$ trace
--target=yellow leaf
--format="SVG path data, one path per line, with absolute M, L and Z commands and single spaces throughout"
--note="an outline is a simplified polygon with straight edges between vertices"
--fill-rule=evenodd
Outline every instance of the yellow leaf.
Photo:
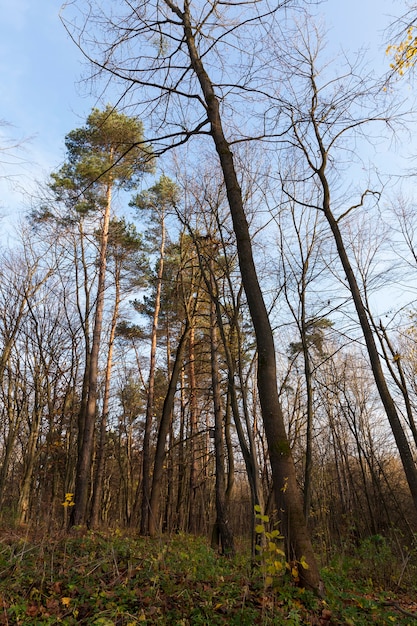
M 273 578 L 271 576 L 267 576 L 265 579 L 265 586 L 269 587 L 270 586 L 271 586 L 273 582 Z
M 61 600 L 62 605 L 65 606 L 69 606 L 70 602 L 71 602 L 71 598 L 69 597 L 62 597 Z
M 256 525 L 255 528 L 255 532 L 259 534 L 261 534 L 265 532 L 265 529 L 263 525 Z
M 272 539 L 273 538 L 277 538 L 280 537 L 280 533 L 279 531 L 275 529 L 276 530 L 271 531 L 270 535 Z

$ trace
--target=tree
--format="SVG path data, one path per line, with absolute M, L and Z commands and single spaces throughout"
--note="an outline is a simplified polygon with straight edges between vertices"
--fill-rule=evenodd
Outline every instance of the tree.
M 164 266 L 166 242 L 166 212 L 177 200 L 177 190 L 175 185 L 167 176 L 161 176 L 158 182 L 149 190 L 138 195 L 132 200 L 131 205 L 137 208 L 139 212 L 151 211 L 151 221 L 154 225 L 153 229 L 148 229 L 148 239 L 158 239 L 157 247 L 159 247 L 157 265 L 154 304 L 152 319 L 150 355 L 149 371 L 147 389 L 147 398 L 143 444 L 142 490 L 140 532 L 146 535 L 148 528 L 148 517 L 150 502 L 150 470 L 151 466 L 150 449 L 150 441 L 151 431 L 154 415 L 154 407 L 156 360 L 158 327 L 161 302 L 161 294 L 164 271 Z M 150 230 L 154 231 L 151 236 Z
M 416 23 L 417 19 L 416 14 L 416 5 L 411 5 L 409 9 L 405 14 L 395 21 L 391 28 L 395 33 L 395 39 L 403 39 L 397 44 L 392 44 L 387 47 L 386 53 L 393 56 L 393 60 L 390 66 L 393 71 L 401 76 L 409 69 L 414 68 L 417 58 L 417 48 Z
M 165 447 L 171 421 L 175 395 L 182 365 L 182 361 L 185 351 L 186 343 L 189 333 L 190 326 L 188 320 L 185 324 L 177 347 L 172 370 L 169 380 L 168 389 L 164 401 L 163 408 L 158 430 L 154 464 L 152 478 L 152 485 L 149 506 L 149 518 L 148 525 L 149 533 L 152 537 L 156 535 L 160 526 L 160 520 L 161 494 L 163 470 L 166 453 Z
M 304 514 L 307 521 L 309 516 L 311 501 L 313 462 L 313 425 L 314 413 L 313 374 L 318 364 L 314 362 L 314 357 L 323 358 L 323 331 L 332 323 L 320 314 L 321 303 L 313 289 L 325 270 L 321 251 L 320 222 L 318 213 L 302 206 L 298 212 L 296 203 L 284 199 L 280 214 L 276 219 L 279 231 L 279 246 L 281 257 L 280 275 L 282 275 L 282 289 L 296 326 L 299 339 L 290 343 L 288 353 L 292 362 L 301 354 L 303 361 L 305 395 L 304 403 L 305 409 L 305 446 L 303 451 L 304 461 Z
M 21 249 L 8 254 L 3 253 L 2 260 L 0 299 L 1 306 L 0 311 L 0 387 L 7 389 L 5 406 L 6 412 L 7 433 L 5 437 L 0 476 L 0 503 L 2 500 L 13 449 L 20 430 L 24 413 L 19 408 L 18 394 L 16 388 L 17 383 L 12 374 L 11 360 L 12 354 L 18 351 L 19 340 L 26 331 L 30 338 L 33 334 L 27 331 L 27 320 L 33 318 L 33 309 L 37 298 L 42 299 L 38 294 L 42 291 L 53 274 L 53 269 L 43 262 L 42 256 L 37 252 L 27 232 L 21 231 Z M 39 425 L 39 421 L 37 428 L 33 428 L 32 444 L 26 459 L 27 488 L 24 497 L 27 503 Z M 27 521 L 27 504 L 19 508 L 26 511 L 20 515 L 21 521 Z M 23 494 L 21 489 L 20 501 L 23 501 Z M 30 451 L 33 458 L 29 461 Z
M 257 506 L 264 511 L 264 503 L 257 455 L 253 432 L 253 425 L 247 399 L 247 385 L 244 379 L 245 362 L 249 360 L 247 343 L 251 343 L 250 353 L 252 357 L 252 334 L 247 332 L 247 342 L 243 339 L 242 325 L 244 320 L 243 290 L 237 266 L 236 253 L 227 210 L 224 188 L 218 176 L 213 177 L 212 167 L 208 172 L 199 167 L 191 176 L 183 176 L 186 200 L 181 208 L 176 206 L 177 215 L 190 235 L 198 256 L 200 270 L 210 302 L 210 332 L 214 332 L 213 325 L 217 325 L 221 343 L 216 339 L 215 344 L 225 363 L 227 387 L 224 430 L 218 425 L 213 428 L 216 462 L 221 472 L 224 438 L 228 443 L 228 463 L 227 486 L 224 495 L 220 497 L 220 509 L 217 513 L 219 518 L 228 518 L 227 510 L 233 486 L 233 455 L 230 444 L 230 426 L 229 413 L 233 418 L 250 488 L 252 511 L 253 530 L 252 537 L 255 550 L 255 540 L 261 540 L 260 535 L 254 533 Z M 224 522 L 219 521 L 217 528 L 224 528 L 225 546 L 230 542 L 229 531 Z M 220 478 L 215 489 L 221 491 L 227 479 Z M 191 472 L 190 489 L 194 491 L 193 466 Z M 191 440 L 196 429 L 190 429 Z
M 395 403 L 388 387 L 369 316 L 354 267 L 349 256 L 342 230 L 342 225 L 352 213 L 365 205 L 370 198 L 379 198 L 379 193 L 367 188 L 361 192 L 356 202 L 350 203 L 337 215 L 332 193 L 334 172 L 337 168 L 337 158 L 332 159 L 333 154 L 340 155 L 344 148 L 343 142 L 347 136 L 355 136 L 364 127 L 368 128 L 373 124 L 393 123 L 393 117 L 386 104 L 381 83 L 369 80 L 367 84 L 355 67 L 348 66 L 347 71 L 327 82 L 319 68 L 320 37 L 314 41 L 310 33 L 307 38 L 300 28 L 298 35 L 298 41 L 294 43 L 294 51 L 291 57 L 282 57 L 282 63 L 287 69 L 289 81 L 288 98 L 282 98 L 280 108 L 286 121 L 287 139 L 291 157 L 296 153 L 300 164 L 299 179 L 304 180 L 307 175 L 313 176 L 313 184 L 317 195 L 314 203 L 303 197 L 294 196 L 284 180 L 283 187 L 288 196 L 302 206 L 314 206 L 325 218 L 333 236 L 337 252 L 359 321 L 365 342 L 375 382 L 396 442 L 416 510 L 417 506 L 417 468 Z M 367 139 L 371 137 L 370 130 Z
M 97 261 L 98 271 L 92 331 L 91 346 L 87 356 L 85 404 L 80 411 L 79 422 L 79 451 L 76 476 L 75 493 L 75 505 L 72 512 L 71 521 L 74 525 L 84 524 L 87 520 L 87 507 L 89 492 L 89 479 L 92 463 L 96 414 L 99 361 L 105 297 L 105 286 L 107 259 L 107 252 L 112 204 L 112 195 L 115 190 L 122 189 L 130 190 L 136 186 L 144 172 L 153 170 L 153 157 L 151 149 L 143 140 L 143 126 L 139 120 L 119 113 L 108 105 L 102 112 L 95 108 L 87 119 L 86 125 L 69 133 L 66 138 L 67 161 L 57 173 L 52 175 L 51 188 L 57 200 L 63 200 L 70 209 L 80 214 L 99 213 L 99 238 L 97 250 Z
M 142 239 L 132 224 L 127 224 L 125 220 L 118 220 L 112 219 L 109 225 L 108 252 L 110 268 L 114 285 L 114 303 L 110 326 L 105 372 L 102 408 L 94 485 L 91 509 L 91 519 L 90 524 L 93 528 L 99 525 L 99 514 L 102 498 L 104 478 L 105 456 L 105 448 L 109 410 L 110 390 L 113 361 L 113 350 L 121 301 L 123 296 L 134 288 L 140 287 L 147 272 L 147 264 L 144 257 Z

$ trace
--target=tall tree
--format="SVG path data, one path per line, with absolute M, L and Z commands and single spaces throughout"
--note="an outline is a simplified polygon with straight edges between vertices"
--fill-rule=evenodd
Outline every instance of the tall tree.
M 108 251 L 110 267 L 109 271 L 112 277 L 114 285 L 114 301 L 109 334 L 105 371 L 102 411 L 100 420 L 99 437 L 94 485 L 91 509 L 91 516 L 90 525 L 95 528 L 99 523 L 99 514 L 102 498 L 104 479 L 105 457 L 105 448 L 109 410 L 111 376 L 113 364 L 113 351 L 119 313 L 122 297 L 134 288 L 140 287 L 143 283 L 147 267 L 143 253 L 142 239 L 132 224 L 127 224 L 124 219 L 120 220 L 112 219 L 109 228 Z
M 88 502 L 93 451 L 96 415 L 100 349 L 105 298 L 105 286 L 108 242 L 112 205 L 112 194 L 119 189 L 129 190 L 135 188 L 144 172 L 153 170 L 153 156 L 150 148 L 143 139 L 143 126 L 139 120 L 119 113 L 109 105 L 102 111 L 94 109 L 87 119 L 86 125 L 71 132 L 66 136 L 67 161 L 57 173 L 52 175 L 53 181 L 51 187 L 58 200 L 65 199 L 72 209 L 80 213 L 98 213 L 99 221 L 99 238 L 97 248 L 97 263 L 98 271 L 92 328 L 91 348 L 88 355 L 85 379 L 86 387 L 86 402 L 79 414 L 79 452 L 77 466 L 75 489 L 75 505 L 72 510 L 71 523 L 77 525 L 86 523 L 88 516 L 87 506 Z
M 211 301 L 210 307 L 211 327 L 216 323 L 221 341 L 221 353 L 225 360 L 228 384 L 226 415 L 232 414 L 241 450 L 245 464 L 251 494 L 253 530 L 253 539 L 255 539 L 256 506 L 264 510 L 264 503 L 259 471 L 258 460 L 252 430 L 252 425 L 247 404 L 246 386 L 243 380 L 244 363 L 248 357 L 244 349 L 243 333 L 241 328 L 243 312 L 242 298 L 243 290 L 237 268 L 236 253 L 227 213 L 227 209 L 224 188 L 219 177 L 213 178 L 212 167 L 209 172 L 193 171 L 193 178 L 186 183 L 187 199 L 182 210 L 177 206 L 177 214 L 189 233 L 196 248 L 206 291 Z M 228 444 L 228 486 L 225 493 L 224 501 L 227 507 L 233 481 L 233 457 Z M 217 434 L 215 438 L 216 453 L 222 440 Z M 229 424 L 229 419 L 225 424 L 225 434 L 228 442 Z M 224 530 L 226 545 L 229 540 L 227 526 Z M 221 469 L 222 462 L 218 460 L 218 464 Z
M 302 355 L 303 361 L 305 392 L 305 416 L 304 485 L 304 513 L 307 521 L 310 510 L 312 484 L 314 399 L 313 388 L 313 352 L 322 356 L 322 329 L 329 325 L 329 321 L 320 317 L 320 300 L 316 294 L 309 298 L 310 292 L 313 292 L 314 286 L 323 270 L 323 263 L 321 262 L 319 232 L 319 217 L 316 211 L 302 209 L 298 212 L 296 203 L 286 201 L 283 210 L 284 215 L 278 215 L 277 222 L 279 231 L 280 251 L 282 262 L 280 269 L 283 293 L 295 322 L 300 340 L 291 342 L 289 348 L 289 357 L 293 358 Z M 310 300 L 316 304 L 310 304 Z
M 166 212 L 176 202 L 178 193 L 175 185 L 167 176 L 161 176 L 159 180 L 151 189 L 138 195 L 132 200 L 131 205 L 136 207 L 139 212 L 147 211 L 151 213 L 151 223 L 154 227 L 148 228 L 147 236 L 148 240 L 153 240 L 158 248 L 156 268 L 154 306 L 152 317 L 151 338 L 145 422 L 143 444 L 142 490 L 140 532 L 146 535 L 148 528 L 148 519 L 150 500 L 150 470 L 151 466 L 150 449 L 150 442 L 154 413 L 155 382 L 157 343 L 162 284 L 164 273 L 164 266 L 166 242 Z
M 368 188 L 361 191 L 355 202 L 346 198 L 344 208 L 339 208 L 333 198 L 334 174 L 337 169 L 337 156 L 341 157 L 347 137 L 354 139 L 365 126 L 368 130 L 367 138 L 372 139 L 371 124 L 384 126 L 395 121 L 387 103 L 382 84 L 374 79 L 366 82 L 355 67 L 348 66 L 348 70 L 337 77 L 332 76 L 329 83 L 320 71 L 319 54 L 321 45 L 318 31 L 305 37 L 305 31 L 300 29 L 294 42 L 294 52 L 290 58 L 282 56 L 281 60 L 289 79 L 288 98 L 282 98 L 280 111 L 286 119 L 290 154 L 294 157 L 294 148 L 301 157 L 299 178 L 304 181 L 306 176 L 312 176 L 314 188 L 317 194 L 314 203 L 303 197 L 294 197 L 284 180 L 284 189 L 291 199 L 298 201 L 300 205 L 314 207 L 324 216 L 334 240 L 337 252 L 358 318 L 365 342 L 375 382 L 396 442 L 415 507 L 417 511 L 417 469 L 399 412 L 389 389 L 367 309 L 358 278 L 359 274 L 349 256 L 345 238 L 343 234 L 343 225 L 351 214 L 365 206 L 369 199 L 379 198 L 379 192 Z

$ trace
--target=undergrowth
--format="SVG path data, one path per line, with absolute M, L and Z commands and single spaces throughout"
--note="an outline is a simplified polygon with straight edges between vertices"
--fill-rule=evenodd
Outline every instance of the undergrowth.
M 371 578 L 358 575 L 359 567 L 355 571 L 355 560 L 341 562 L 336 560 L 322 571 L 327 590 L 326 600 L 322 600 L 295 585 L 291 577 L 280 576 L 279 585 L 266 585 L 262 567 L 252 567 L 250 555 L 242 546 L 235 559 L 221 557 L 212 551 L 204 539 L 181 534 L 161 539 L 142 538 L 115 532 L 104 533 L 76 531 L 69 534 L 37 535 L 8 530 L 0 534 L 0 624 L 69 625 L 123 626 L 169 624 L 180 626 L 193 625 L 299 625 L 321 626 L 342 625 L 364 626 L 369 624 L 403 626 L 415 625 L 417 621 L 411 614 L 417 608 L 412 601 L 413 589 L 406 595 L 380 586 Z

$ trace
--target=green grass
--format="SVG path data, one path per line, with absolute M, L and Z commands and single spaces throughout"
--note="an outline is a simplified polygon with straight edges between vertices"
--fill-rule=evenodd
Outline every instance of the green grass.
M 43 625 L 66 624 L 133 626 L 137 624 L 205 625 L 219 624 L 240 626 L 284 624 L 288 626 L 304 625 L 317 626 L 345 625 L 364 626 L 369 624 L 403 626 L 416 625 L 417 620 L 401 612 L 399 608 L 409 611 L 416 610 L 408 596 L 396 595 L 355 572 L 355 560 L 336 562 L 322 571 L 327 589 L 326 602 L 293 585 L 285 578 L 278 581 L 273 590 L 265 588 L 260 569 L 252 571 L 249 556 L 243 547 L 234 560 L 220 557 L 211 550 L 205 539 L 182 535 L 157 540 L 112 533 L 73 532 L 69 534 L 28 536 L 16 531 L 3 531 L 0 535 L 0 624 Z

